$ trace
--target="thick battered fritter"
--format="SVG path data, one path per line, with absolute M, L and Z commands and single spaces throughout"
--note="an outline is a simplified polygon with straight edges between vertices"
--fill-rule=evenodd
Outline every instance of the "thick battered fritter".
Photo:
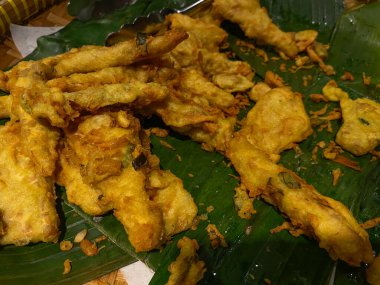
M 340 106 L 342 110 L 343 123 L 336 136 L 336 142 L 346 150 L 358 156 L 363 155 L 375 149 L 380 143 L 380 104 L 372 100 L 365 98 L 361 98 L 354 100 L 350 99 L 348 94 L 338 87 L 334 81 L 330 81 L 323 89 L 323 93 L 330 101 L 340 101 Z
M 37 153 L 46 146 L 43 136 L 39 136 L 38 132 L 34 128 L 26 130 L 32 135 L 27 137 L 23 136 L 25 126 L 18 122 L 10 122 L 0 128 L 0 210 L 3 227 L 5 234 L 0 237 L 0 244 L 5 245 L 9 244 L 22 245 L 39 242 L 55 242 L 58 240 L 59 232 L 58 228 L 59 220 L 55 207 L 55 197 L 53 180 L 51 178 L 51 170 L 52 163 L 48 162 L 43 165 L 39 165 L 38 162 L 44 160 L 48 161 L 52 159 L 43 152 Z M 33 136 L 36 140 L 28 139 Z
M 61 153 L 61 170 L 58 176 L 59 183 L 65 186 L 69 202 L 79 205 L 87 213 L 93 215 L 99 215 L 113 209 L 115 217 L 124 225 L 130 240 L 136 251 L 147 251 L 159 247 L 173 235 L 191 227 L 193 220 L 197 213 L 197 209 L 190 195 L 183 187 L 182 181 L 169 172 L 163 171 L 158 169 L 159 160 L 149 152 L 149 142 L 141 131 L 139 121 L 126 111 L 106 112 L 82 118 L 67 129 L 64 147 Z
M 304 234 L 317 240 L 320 247 L 326 249 L 332 259 L 340 259 L 352 266 L 360 266 L 362 262 L 370 264 L 373 260 L 373 253 L 368 234 L 358 223 L 346 206 L 339 202 L 323 195 L 319 194 L 312 186 L 308 184 L 294 173 L 282 167 L 276 175 L 271 177 L 267 188 L 263 193 L 262 197 L 269 203 L 276 207 L 289 218 L 295 229 L 301 229 Z

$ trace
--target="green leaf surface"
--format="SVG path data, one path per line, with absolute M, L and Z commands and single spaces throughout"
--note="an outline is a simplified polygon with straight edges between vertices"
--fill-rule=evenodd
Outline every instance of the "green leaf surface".
M 75 244 L 72 250 L 65 252 L 61 251 L 59 247 L 59 243 L 55 244 L 49 243 L 40 243 L 23 247 L 7 246 L 0 249 L 0 284 L 8 285 L 19 284 L 41 285 L 48 284 L 80 284 L 98 277 L 135 261 L 135 260 L 110 239 L 109 239 L 98 244 L 105 247 L 96 255 L 91 257 L 86 256 L 80 249 L 78 244 Z M 73 241 L 76 234 L 85 228 L 88 230 L 87 239 L 93 240 L 103 234 L 96 225 L 85 220 L 77 210 L 59 198 L 57 202 L 62 225 L 61 230 L 61 240 L 68 240 Z M 67 275 L 63 275 L 63 264 L 66 259 L 70 259 L 72 268 L 71 272 Z M 59 197 L 61 192 L 58 190 Z
M 23 247 L 3 247 L 0 252 L 0 284 L 25 284 L 25 280 L 32 284 L 77 284 L 96 277 L 132 261 L 128 254 L 140 259 L 157 271 L 150 284 L 165 284 L 169 276 L 168 267 L 178 254 L 176 242 L 184 235 L 197 239 L 200 245 L 199 256 L 206 262 L 207 271 L 201 284 L 264 284 L 264 279 L 269 279 L 274 284 L 306 284 L 319 285 L 332 284 L 339 285 L 366 284 L 362 267 L 356 269 L 331 260 L 326 252 L 318 247 L 316 242 L 304 237 L 295 238 L 285 231 L 271 235 L 270 230 L 283 222 L 284 218 L 274 209 L 261 201 L 255 201 L 256 215 L 250 220 L 243 220 L 238 217 L 233 204 L 234 187 L 239 183 L 234 177 L 236 173 L 221 154 L 204 152 L 199 145 L 184 137 L 172 133 L 164 140 L 174 146 L 175 152 L 160 145 L 160 138 L 152 137 L 152 151 L 160 157 L 162 169 L 169 169 L 184 181 L 185 188 L 190 191 L 198 206 L 200 214 L 206 214 L 206 208 L 212 204 L 214 211 L 207 213 L 207 221 L 201 221 L 196 230 L 190 230 L 175 237 L 160 251 L 136 254 L 128 241 L 125 231 L 112 215 L 94 219 L 66 202 L 64 196 L 59 202 L 63 215 L 63 238 L 72 240 L 73 236 L 85 226 L 90 230 L 90 239 L 103 233 L 109 237 L 105 247 L 96 257 L 85 257 L 77 247 L 71 252 L 60 252 L 57 245 L 40 244 Z M 328 61 L 337 69 L 336 81 L 354 98 L 366 96 L 379 101 L 379 90 L 375 88 L 380 79 L 380 57 L 378 52 L 380 43 L 379 25 L 380 3 L 375 3 L 345 14 L 338 20 L 343 11 L 342 1 L 320 0 L 285 0 L 281 1 L 263 0 L 264 4 L 273 18 L 284 30 L 291 31 L 313 28 L 320 32 L 319 40 L 332 46 Z M 333 122 L 334 133 L 317 131 L 300 145 L 303 152 L 300 156 L 292 150 L 283 153 L 281 163 L 296 172 L 322 193 L 340 201 L 347 205 L 360 222 L 380 215 L 380 162 L 371 160 L 370 154 L 359 158 L 346 153 L 347 157 L 359 163 L 363 171 L 357 172 L 322 158 L 320 151 L 316 162 L 312 161 L 311 152 L 317 142 L 333 140 L 341 122 Z M 76 20 L 54 35 L 40 38 L 37 50 L 27 59 L 37 59 L 66 51 L 71 48 L 87 44 L 103 44 L 106 36 L 134 18 L 166 7 L 175 8 L 195 1 L 154 1 L 140 0 L 133 5 L 121 9 L 100 19 L 83 22 Z M 257 72 L 257 80 L 261 80 L 267 70 L 272 70 L 281 75 L 294 90 L 304 93 L 306 110 L 320 110 L 325 104 L 311 102 L 308 94 L 319 93 L 329 79 L 317 69 L 301 70 L 294 74 L 279 71 L 280 64 L 293 65 L 290 61 L 272 60 L 264 64 L 259 56 L 242 50 L 236 43 L 237 39 L 245 39 L 238 27 L 226 22 L 223 26 L 230 33 L 230 47 L 238 56 L 251 64 Z M 205 229 L 208 223 L 214 223 L 225 237 L 229 245 L 227 249 L 212 249 Z M 376 253 L 380 251 L 380 226 L 368 231 Z M 339 166 L 344 174 L 337 186 L 333 187 L 331 171 Z M 63 262 L 67 257 L 73 261 L 73 269 L 69 276 L 62 276 Z M 344 71 L 349 71 L 355 75 L 354 82 L 343 82 L 338 80 Z M 372 84 L 364 87 L 361 76 L 364 71 L 372 77 Z M 314 79 L 310 85 L 304 87 L 302 77 L 306 75 L 312 75 Z M 337 103 L 329 103 L 329 109 L 337 107 Z M 272 50 L 266 49 L 270 57 L 275 56 Z

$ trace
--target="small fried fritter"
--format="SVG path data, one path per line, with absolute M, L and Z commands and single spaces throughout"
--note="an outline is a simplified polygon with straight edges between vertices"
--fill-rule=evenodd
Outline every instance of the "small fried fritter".
M 170 264 L 168 270 L 171 274 L 167 283 L 167 285 L 195 285 L 202 279 L 205 272 L 206 271 L 205 264 L 202 260 L 199 260 L 196 252 L 200 248 L 196 240 L 189 239 L 188 237 L 184 237 L 178 241 L 177 246 L 180 250 L 180 253 L 176 260 Z
M 380 104 L 372 100 L 365 98 L 361 98 L 354 100 L 350 100 L 348 93 L 337 87 L 336 82 L 330 81 L 323 89 L 323 93 L 330 101 L 340 101 L 340 106 L 342 110 L 343 123 L 336 136 L 336 142 L 346 150 L 358 156 L 363 155 L 375 149 L 380 143 Z
M 267 10 L 260 6 L 260 0 L 214 0 L 213 5 L 215 11 L 220 14 L 226 19 L 238 24 L 245 33 L 247 37 L 256 39 L 262 43 L 271 45 L 283 52 L 290 57 L 294 57 L 299 52 L 295 41 L 290 33 L 286 33 L 274 24 L 268 15 Z
M 303 140 L 312 133 L 310 121 L 303 104 L 301 95 L 293 92 L 288 88 L 275 88 L 260 97 L 256 104 L 249 112 L 244 122 L 241 133 L 245 135 L 248 141 L 257 148 L 268 154 L 278 154 L 283 150 L 291 148 L 295 143 Z
M 70 93 L 63 93 L 64 97 L 70 104 L 74 104 L 76 109 L 93 112 L 103 107 L 120 104 L 133 104 L 133 108 L 140 108 L 154 102 L 163 100 L 167 96 L 167 92 L 166 88 L 156 83 L 144 83 L 136 81 L 128 84 L 118 83 L 120 84 L 109 84 L 96 87 L 90 87 L 84 90 Z
M 72 74 L 68 76 L 63 77 L 55 78 L 51 80 L 47 81 L 46 85 L 51 88 L 56 87 L 65 92 L 73 92 L 82 90 L 90 87 L 99 86 L 106 84 L 125 83 L 129 83 L 133 81 L 148 82 L 151 71 L 148 65 L 145 69 L 145 66 L 119 66 L 117 67 L 111 67 L 102 69 L 98 71 L 87 73 L 78 73 Z

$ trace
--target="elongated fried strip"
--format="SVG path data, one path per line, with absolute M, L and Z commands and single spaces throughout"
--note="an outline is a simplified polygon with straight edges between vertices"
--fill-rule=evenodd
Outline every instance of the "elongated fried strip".
M 294 173 L 289 170 L 283 168 L 275 176 L 271 177 L 268 187 L 264 192 L 263 196 L 265 200 L 276 207 L 289 218 L 294 227 L 302 230 L 305 234 L 318 240 L 320 247 L 327 250 L 332 259 L 340 259 L 353 266 L 360 266 L 361 262 L 368 263 L 372 263 L 373 257 L 372 249 L 367 232 L 361 228 L 349 210 L 341 203 L 318 193 L 312 186 L 308 184 Z
M 215 106 L 222 109 L 230 107 L 234 104 L 234 96 L 227 92 L 219 88 L 205 78 L 199 71 L 193 70 L 189 70 L 182 73 L 180 79 L 180 86 L 181 91 L 189 93 L 193 97 L 200 97 L 206 99 L 211 106 Z
M 12 101 L 11 96 L 0 96 L 0 118 L 9 118 L 11 115 L 11 111 Z
M 91 87 L 87 89 L 70 93 L 64 93 L 64 97 L 68 102 L 73 103 L 82 110 L 95 111 L 102 107 L 118 104 L 128 104 L 133 102 L 133 107 L 137 108 L 148 105 L 154 102 L 163 100 L 167 94 L 166 88 L 156 83 L 144 83 L 135 81 L 128 84 L 112 84 L 95 87 Z
M 297 55 L 298 51 L 296 43 L 292 37 L 291 34 L 283 32 L 280 28 L 273 24 L 268 14 L 266 9 L 261 7 L 259 0 L 214 0 L 213 5 L 216 12 L 221 14 L 226 19 L 238 24 L 244 32 L 248 38 L 254 38 L 263 43 L 271 45 L 277 48 L 288 56 L 293 57 Z
M 169 30 L 160 36 L 152 37 L 145 37 L 141 36 L 136 39 L 118 43 L 110 47 L 101 47 L 81 50 L 81 47 L 78 52 L 68 54 L 60 59 L 54 67 L 53 77 L 57 77 L 66 76 L 75 73 L 84 73 L 98 70 L 109 67 L 129 65 L 131 63 L 159 56 L 166 53 L 171 50 L 189 36 L 184 31 L 180 30 Z
M 70 121 L 79 116 L 81 110 L 94 111 L 102 107 L 117 104 L 127 104 L 136 101 L 134 105 L 140 107 L 147 105 L 156 100 L 162 100 L 167 94 L 166 88 L 156 83 L 144 83 L 135 81 L 128 84 L 127 83 L 113 84 L 90 88 L 70 93 L 64 93 L 58 88 L 47 88 L 45 81 L 51 71 L 49 67 L 40 62 L 32 62 L 27 65 L 26 68 L 19 72 L 19 77 L 11 86 L 12 95 L 18 103 L 26 111 L 35 118 L 41 118 L 48 119 L 53 126 L 62 127 L 66 127 Z
M 26 138 L 22 136 L 22 127 L 21 123 L 10 122 L 0 128 L 0 211 L 2 215 L 2 220 L 6 231 L 4 235 L 0 237 L 0 244 L 4 245 L 8 244 L 23 245 L 42 241 L 47 242 L 57 242 L 59 233 L 58 227 L 59 221 L 55 206 L 55 201 L 54 186 L 51 177 L 41 175 L 39 167 L 29 156 L 28 149 L 29 143 Z M 43 159 L 50 160 L 49 156 Z M 42 140 L 38 143 L 42 144 Z
M 190 228 L 197 213 L 197 208 L 189 192 L 184 189 L 182 181 L 169 171 L 155 170 L 148 173 L 149 187 L 154 190 L 154 194 L 153 201 L 156 202 L 162 211 L 163 215 L 165 230 L 165 234 L 168 239 L 175 234 L 179 233 Z
M 140 68 L 132 66 L 126 67 L 115 67 L 105 68 L 95 72 L 87 73 L 78 73 L 72 74 L 66 77 L 57 78 L 47 81 L 46 85 L 51 88 L 54 87 L 60 88 L 63 92 L 73 92 L 89 88 L 89 87 L 98 86 L 106 84 L 124 83 L 128 83 L 134 81 L 147 82 L 149 78 L 150 69 L 142 67 Z
M 134 170 L 132 166 L 128 166 L 119 176 L 114 176 L 100 183 L 99 186 L 102 190 L 106 198 L 112 201 L 114 209 L 114 215 L 123 225 L 128 233 L 128 237 L 136 252 L 147 251 L 157 248 L 165 241 L 164 224 L 162 213 L 160 208 L 157 204 L 150 200 L 145 188 L 145 176 L 143 172 Z

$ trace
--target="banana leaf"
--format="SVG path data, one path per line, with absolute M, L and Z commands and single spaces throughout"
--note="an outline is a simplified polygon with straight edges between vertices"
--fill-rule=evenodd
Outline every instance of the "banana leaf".
M 138 254 L 134 252 L 121 225 L 110 215 L 94 219 L 66 201 L 63 189 L 57 188 L 59 198 L 58 203 L 62 219 L 62 238 L 70 239 L 85 226 L 90 230 L 90 238 L 103 234 L 107 236 L 106 247 L 96 257 L 85 257 L 77 248 L 67 253 L 60 252 L 56 244 L 38 244 L 25 247 L 5 247 L 0 250 L 0 284 L 23 284 L 27 281 L 32 284 L 75 284 L 86 281 L 126 264 L 138 257 L 156 272 L 150 284 L 165 284 L 169 277 L 168 266 L 177 256 L 176 242 L 184 235 L 197 239 L 200 245 L 199 256 L 206 262 L 207 271 L 201 284 L 264 284 L 267 278 L 274 284 L 333 284 L 338 285 L 365 284 L 364 268 L 353 268 L 331 260 L 326 252 L 318 247 L 316 242 L 304 237 L 295 238 L 286 232 L 270 234 L 270 230 L 283 222 L 284 218 L 274 209 L 260 200 L 253 202 L 257 213 L 251 220 L 241 220 L 235 211 L 232 198 L 238 181 L 234 178 L 237 174 L 221 154 L 204 152 L 199 145 L 173 132 L 164 140 L 173 146 L 175 151 L 162 146 L 160 138 L 152 137 L 152 151 L 160 157 L 162 169 L 169 169 L 183 180 L 186 188 L 190 191 L 198 206 L 200 214 L 207 214 L 207 220 L 200 222 L 196 230 L 191 230 L 177 236 L 160 251 Z M 267 7 L 275 22 L 288 31 L 312 28 L 320 32 L 319 40 L 332 45 L 328 62 L 336 67 L 337 75 L 333 78 L 354 98 L 367 97 L 380 101 L 379 93 L 376 87 L 380 79 L 379 69 L 380 59 L 378 52 L 380 41 L 379 25 L 380 3 L 374 3 L 344 14 L 342 1 L 320 0 L 288 0 L 278 1 L 264 0 L 262 4 Z M 317 131 L 300 145 L 303 153 L 299 156 L 292 149 L 283 153 L 281 163 L 296 172 L 322 193 L 346 204 L 360 222 L 380 215 L 380 164 L 368 155 L 360 157 L 344 154 L 361 165 L 362 173 L 351 170 L 324 159 L 319 152 L 317 162 L 312 162 L 311 151 L 317 142 L 333 140 L 341 122 L 333 122 L 333 133 Z M 87 44 L 103 44 L 106 36 L 134 18 L 166 7 L 175 8 L 193 1 L 147 1 L 141 0 L 132 5 L 118 10 L 102 18 L 83 22 L 76 20 L 54 35 L 38 39 L 38 48 L 26 59 L 37 59 L 66 51 L 71 48 Z M 265 63 L 253 53 L 248 53 L 240 49 L 236 42 L 237 38 L 246 40 L 238 27 L 226 22 L 223 27 L 230 33 L 230 47 L 238 56 L 251 64 L 257 73 L 255 80 L 260 81 L 267 70 L 273 70 L 281 75 L 293 89 L 305 94 L 305 105 L 308 111 L 322 109 L 323 103 L 312 103 L 308 95 L 314 93 L 320 93 L 323 86 L 330 79 L 316 69 L 298 72 L 294 74 L 279 72 L 279 65 L 292 63 L 278 60 Z M 208 223 L 214 223 L 225 237 L 230 247 L 212 249 L 205 229 Z M 380 227 L 369 230 L 371 241 L 377 253 L 380 249 Z M 337 186 L 333 187 L 331 171 L 340 166 L 344 174 Z M 69 275 L 62 276 L 63 262 L 66 258 L 72 259 L 73 269 Z M 339 77 L 345 71 L 350 71 L 356 78 L 351 82 L 340 82 Z M 361 77 L 363 72 L 373 77 L 371 86 L 363 86 Z M 302 77 L 306 74 L 313 75 L 313 82 L 308 86 L 302 85 Z M 154 118 L 144 122 L 145 126 L 160 124 Z M 214 206 L 214 211 L 207 213 L 207 206 Z M 266 48 L 270 57 L 275 55 L 270 49 Z M 337 103 L 329 103 L 329 108 L 337 107 Z

